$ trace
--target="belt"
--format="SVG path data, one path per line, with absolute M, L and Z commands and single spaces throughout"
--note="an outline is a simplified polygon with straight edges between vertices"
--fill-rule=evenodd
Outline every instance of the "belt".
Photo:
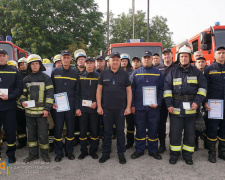
M 44 107 L 45 104 L 40 102 L 35 102 L 35 107 Z
M 196 95 L 181 95 L 173 94 L 173 98 L 177 100 L 188 101 L 193 100 L 195 96 Z

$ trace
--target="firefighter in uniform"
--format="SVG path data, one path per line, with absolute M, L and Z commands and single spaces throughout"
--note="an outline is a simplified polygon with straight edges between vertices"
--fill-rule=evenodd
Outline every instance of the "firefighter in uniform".
M 191 165 L 193 164 L 192 155 L 194 151 L 195 139 L 195 122 L 198 110 L 202 102 L 206 96 L 206 90 L 207 84 L 206 80 L 201 72 L 194 66 L 190 66 L 192 51 L 192 46 L 187 42 L 182 42 L 177 49 L 177 62 L 180 64 L 168 73 L 165 79 L 164 92 L 164 96 L 168 110 L 170 114 L 170 155 L 169 164 L 176 164 L 179 157 L 180 157 L 182 147 L 181 145 L 182 133 L 184 129 L 183 145 L 182 156 L 186 163 L 186 164 Z
M 53 70 L 52 75 L 52 79 L 54 87 L 54 90 L 55 94 L 66 92 L 68 92 L 67 93 L 70 109 L 69 111 L 59 112 L 55 111 L 54 128 L 54 145 L 55 153 L 58 155 L 54 158 L 56 162 L 60 162 L 62 159 L 64 155 L 63 151 L 62 132 L 64 124 L 64 120 L 66 122 L 67 130 L 66 138 L 65 143 L 65 154 L 68 159 L 72 160 L 76 159 L 75 158 L 73 154 L 74 144 L 74 137 L 75 117 L 75 113 L 77 116 L 81 116 L 81 112 L 79 106 L 79 75 L 76 70 L 71 68 L 70 65 L 71 60 L 72 62 L 72 57 L 70 51 L 66 50 L 62 50 L 61 55 L 62 67 L 56 68 Z M 57 109 L 57 106 L 54 102 L 53 107 L 53 109 Z
M 126 116 L 127 129 L 127 133 L 126 136 L 127 140 L 126 149 L 128 149 L 132 147 L 134 143 L 134 131 L 135 133 L 134 124 L 134 114 L 132 113 Z M 121 65 L 122 69 L 126 71 L 128 74 L 130 79 L 130 77 L 133 71 L 133 69 L 131 69 L 130 57 L 129 55 L 124 53 L 125 54 L 121 54 L 120 59 L 121 57 Z
M 136 137 L 135 136 L 136 143 L 136 147 L 135 145 L 136 150 L 131 156 L 132 159 L 136 159 L 143 155 L 144 155 L 144 151 L 146 146 L 146 127 L 148 130 L 148 154 L 158 160 L 162 159 L 161 155 L 157 152 L 158 148 L 158 142 L 157 133 L 159 121 L 160 109 L 161 104 L 163 97 L 163 87 L 164 77 L 162 73 L 157 69 L 153 67 L 152 60 L 153 60 L 151 51 L 145 51 L 142 55 L 142 61 L 143 67 L 140 68 L 134 71 L 131 76 L 132 90 L 133 95 L 132 106 L 131 110 L 135 115 Z M 156 100 L 156 104 L 152 104 L 148 106 L 144 106 L 143 101 L 143 88 L 147 86 L 155 86 L 157 94 Z
M 55 55 L 53 59 L 54 67 L 55 68 L 62 67 L 61 54 L 56 54 L 58 55 Z
M 91 57 L 87 57 L 85 61 L 86 72 L 81 75 L 80 78 L 80 101 L 81 112 L 82 114 L 80 118 L 79 117 L 80 123 L 79 121 L 80 129 L 80 137 L 81 153 L 78 157 L 78 159 L 82 160 L 83 159 L 88 155 L 87 142 L 87 133 L 89 129 L 90 131 L 90 142 L 89 155 L 94 159 L 98 159 L 98 155 L 96 153 L 98 148 L 99 140 L 98 134 L 99 124 L 99 118 L 97 113 L 96 94 L 98 79 L 99 75 L 98 74 L 94 72 L 95 66 L 95 60 Z M 88 105 L 88 104 L 91 100 L 91 104 Z
M 79 75 L 81 75 L 86 72 L 85 63 L 86 53 L 83 49 L 79 49 L 74 52 L 74 56 L 76 61 L 76 69 Z M 75 138 L 74 145 L 75 146 L 80 143 L 80 138 L 79 140 L 80 134 L 79 118 L 81 117 L 77 116 L 75 118 L 75 127 L 74 134 Z
M 7 61 L 9 57 L 7 52 L 3 49 L 0 49 L 0 102 L 0 130 L 2 126 L 2 124 L 5 131 L 7 140 L 7 149 L 6 153 L 9 159 L 9 163 L 13 163 L 16 162 L 15 154 L 16 146 L 16 100 L 20 95 L 22 91 L 23 85 L 21 74 L 15 68 L 8 65 L 7 66 Z
M 16 148 L 19 149 L 20 149 L 26 146 L 27 142 L 26 125 L 26 120 L 25 111 L 20 102 L 18 100 L 17 103 L 17 109 L 16 113 L 17 125 L 17 131 L 18 143 L 19 143 Z M 18 70 L 19 70 L 21 74 L 23 79 L 27 76 L 27 59 L 25 57 L 18 59 Z
M 47 116 L 48 116 L 54 100 L 53 95 L 54 91 L 52 81 L 50 77 L 42 72 L 46 70 L 42 63 L 42 60 L 40 56 L 35 54 L 30 54 L 27 59 L 28 65 L 27 70 L 28 74 L 24 80 L 24 86 L 22 95 L 20 97 L 20 101 L 22 105 L 25 109 L 26 121 L 28 132 L 28 136 L 29 156 L 23 160 L 26 163 L 35 160 L 39 158 L 39 146 L 40 148 L 40 152 L 42 157 L 45 162 L 50 162 L 49 154 L 48 131 Z M 35 102 L 35 106 L 29 107 L 28 102 L 33 100 Z
M 215 62 L 213 63 L 204 70 L 204 74 L 207 80 L 208 90 L 206 101 L 204 105 L 206 109 L 206 110 L 210 111 L 211 110 L 208 104 L 208 99 L 217 99 L 224 100 L 225 102 L 225 46 L 217 46 L 215 49 L 214 55 L 215 59 Z M 208 113 L 206 113 L 206 130 L 205 134 L 207 138 L 207 145 L 209 150 L 208 153 L 209 154 L 208 159 L 211 163 L 216 163 L 216 144 L 217 140 L 219 141 L 218 150 L 218 157 L 221 159 L 225 160 L 225 116 L 223 116 L 223 119 L 208 119 Z M 224 113 L 224 108 L 223 110 L 223 115 Z
M 120 55 L 117 51 L 110 54 L 110 69 L 106 69 L 101 72 L 100 77 L 98 82 L 98 86 L 96 95 L 97 103 L 97 111 L 99 115 L 103 115 L 104 133 L 104 139 L 102 147 L 103 151 L 102 156 L 99 160 L 99 163 L 103 163 L 107 161 L 110 157 L 111 149 L 111 139 L 113 128 L 113 121 L 116 125 L 117 139 L 117 152 L 120 164 L 125 164 L 126 160 L 124 154 L 126 149 L 125 146 L 125 135 L 124 131 L 125 121 L 125 115 L 131 114 L 131 106 L 132 96 L 131 85 L 128 73 L 121 69 L 120 68 L 120 62 L 121 64 Z
M 166 139 L 166 124 L 168 116 L 168 110 L 166 106 L 165 100 L 164 98 L 161 105 L 160 116 L 160 120 L 158 130 L 158 136 L 160 144 L 158 151 L 161 154 L 166 151 L 166 143 L 165 145 Z M 155 68 L 159 69 L 163 74 L 165 78 L 168 73 L 168 72 L 176 66 L 178 66 L 177 65 L 173 63 L 172 59 L 173 55 L 172 54 L 171 49 L 164 49 L 162 55 L 163 61 L 164 62 Z

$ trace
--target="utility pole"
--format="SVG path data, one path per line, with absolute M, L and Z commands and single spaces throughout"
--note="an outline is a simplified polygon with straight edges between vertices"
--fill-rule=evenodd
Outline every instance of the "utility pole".
M 135 39 L 135 14 L 134 16 L 135 12 L 135 0 L 133 0 L 132 3 L 133 17 L 133 39 Z
M 149 42 L 149 0 L 147 0 L 147 42 Z
M 107 49 L 109 46 L 109 0 L 107 0 Z

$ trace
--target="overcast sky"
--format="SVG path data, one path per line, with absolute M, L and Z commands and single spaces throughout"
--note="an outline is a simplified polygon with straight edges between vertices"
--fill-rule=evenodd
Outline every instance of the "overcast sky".
M 176 44 L 186 39 L 190 39 L 190 38 L 211 26 L 214 26 L 215 22 L 220 22 L 221 25 L 225 25 L 225 0 L 150 0 L 150 18 L 157 15 L 162 16 L 167 18 L 168 20 L 167 24 L 173 34 L 172 38 L 175 43 Z M 115 14 L 120 14 L 123 12 L 128 13 L 128 9 L 132 9 L 132 0 L 110 0 L 110 10 Z M 135 0 L 135 10 L 142 10 L 147 12 L 147 0 Z M 107 11 L 107 0 L 94 0 L 99 6 L 99 11 L 106 13 Z

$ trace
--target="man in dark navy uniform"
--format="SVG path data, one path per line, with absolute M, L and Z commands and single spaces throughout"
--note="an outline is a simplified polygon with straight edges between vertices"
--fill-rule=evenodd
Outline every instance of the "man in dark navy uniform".
M 0 126 L 1 128 L 3 123 L 3 126 L 6 134 L 7 140 L 7 149 L 6 153 L 9 159 L 9 163 L 13 163 L 16 162 L 15 154 L 16 146 L 16 107 L 17 109 L 16 101 L 22 92 L 23 87 L 23 83 L 21 74 L 14 67 L 7 65 L 7 61 L 9 57 L 7 53 L 4 49 L 0 49 Z

